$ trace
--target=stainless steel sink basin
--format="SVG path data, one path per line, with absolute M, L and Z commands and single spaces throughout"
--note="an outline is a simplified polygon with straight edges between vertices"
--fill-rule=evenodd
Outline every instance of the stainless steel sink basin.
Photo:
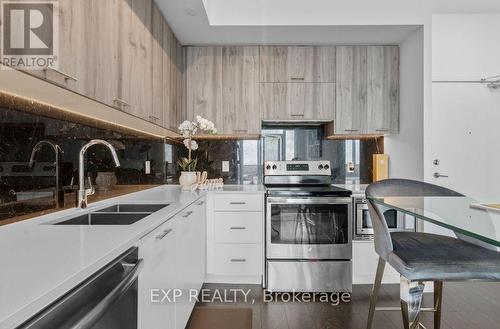
M 117 204 L 95 211 L 98 213 L 106 212 L 117 213 L 152 213 L 160 210 L 166 207 L 170 204 Z
M 129 225 L 134 223 L 146 217 L 152 213 L 114 213 L 94 212 L 69 219 L 61 222 L 55 223 L 52 225 Z

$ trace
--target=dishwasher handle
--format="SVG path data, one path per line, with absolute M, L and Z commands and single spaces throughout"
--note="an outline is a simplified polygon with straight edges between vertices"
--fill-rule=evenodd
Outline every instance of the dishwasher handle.
M 123 261 L 120 262 L 124 268 L 132 268 L 126 276 L 113 288 L 111 292 L 107 295 L 93 308 L 74 325 L 69 329 L 87 329 L 92 328 L 112 305 L 134 284 L 143 266 L 143 259 L 139 259 L 134 265 Z

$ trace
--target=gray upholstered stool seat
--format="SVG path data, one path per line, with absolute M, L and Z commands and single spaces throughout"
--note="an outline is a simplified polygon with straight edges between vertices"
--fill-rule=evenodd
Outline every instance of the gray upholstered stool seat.
M 389 255 L 388 263 L 398 272 L 409 280 L 422 281 L 436 281 L 444 280 L 448 281 L 459 280 L 500 280 L 500 253 L 486 249 L 459 239 L 435 234 L 410 232 L 392 232 L 391 237 L 394 251 Z

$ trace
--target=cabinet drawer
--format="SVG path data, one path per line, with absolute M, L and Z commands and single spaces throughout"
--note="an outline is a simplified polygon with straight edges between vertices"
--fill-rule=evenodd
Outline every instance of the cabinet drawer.
M 213 196 L 214 206 L 214 211 L 263 211 L 264 202 L 263 195 L 259 194 L 245 194 L 217 194 Z
M 215 247 L 215 274 L 224 275 L 243 275 L 247 276 L 254 275 L 262 275 L 264 258 L 263 254 L 262 245 L 252 244 L 243 244 L 239 245 L 229 244 L 217 244 Z
M 214 221 L 215 239 L 215 243 L 263 243 L 263 226 L 262 213 L 254 212 L 216 212 Z

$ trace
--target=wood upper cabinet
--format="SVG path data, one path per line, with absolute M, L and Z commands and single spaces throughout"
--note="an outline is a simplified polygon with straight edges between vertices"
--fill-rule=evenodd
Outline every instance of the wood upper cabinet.
M 333 120 L 335 111 L 335 83 L 260 83 L 260 105 L 263 115 L 263 120 L 299 120 L 303 119 L 312 120 Z
M 337 46 L 336 67 L 337 72 L 336 85 L 336 112 L 334 124 L 335 134 L 374 134 L 397 133 L 399 129 L 399 48 L 395 46 Z
M 336 111 L 334 123 L 336 134 L 361 134 L 366 132 L 367 108 L 367 47 L 363 46 L 337 46 L 336 65 Z
M 222 79 L 223 121 L 222 131 L 226 134 L 260 134 L 261 124 L 261 116 L 259 104 L 259 85 L 258 81 L 259 71 L 259 47 L 238 47 L 224 47 L 222 50 Z
M 89 17 L 80 14 L 81 12 L 88 11 L 99 5 L 96 1 L 80 1 L 76 2 L 69 0 L 61 0 L 59 3 L 59 39 L 58 70 L 49 69 L 29 72 L 60 85 L 71 90 L 84 94 L 88 86 L 87 79 L 90 59 L 87 52 L 87 28 L 91 22 Z M 114 4 L 107 4 L 102 6 L 102 10 L 106 10 Z
M 331 46 L 281 46 L 277 47 L 273 46 L 260 46 L 260 82 L 335 82 L 335 47 Z
M 367 48 L 367 98 L 368 108 L 367 113 L 368 117 L 367 122 L 367 129 L 369 133 L 399 133 L 399 47 L 395 46 L 372 46 Z
M 121 43 L 121 55 L 120 62 L 121 66 L 120 89 L 120 95 L 115 103 L 124 110 L 132 114 L 142 118 L 148 120 L 152 109 L 152 55 L 151 18 L 152 20 L 152 0 L 143 0 L 139 1 L 127 0 L 121 3 L 120 17 Z
M 151 63 L 152 67 L 151 83 L 152 87 L 152 107 L 149 116 L 150 121 L 159 125 L 163 125 L 164 120 L 163 115 L 164 115 L 163 104 L 163 95 L 164 89 L 168 89 L 168 84 L 163 82 L 163 70 L 164 60 L 163 55 L 164 51 L 163 46 L 163 17 L 159 9 L 155 3 L 153 3 L 152 12 L 152 24 L 151 28 L 152 38 L 151 42 L 152 44 L 152 59 Z
M 188 47 L 186 50 L 186 61 L 185 65 L 186 69 L 186 120 L 194 120 L 197 114 L 209 120 L 213 121 L 219 131 L 222 131 L 223 122 L 222 99 L 222 47 Z

